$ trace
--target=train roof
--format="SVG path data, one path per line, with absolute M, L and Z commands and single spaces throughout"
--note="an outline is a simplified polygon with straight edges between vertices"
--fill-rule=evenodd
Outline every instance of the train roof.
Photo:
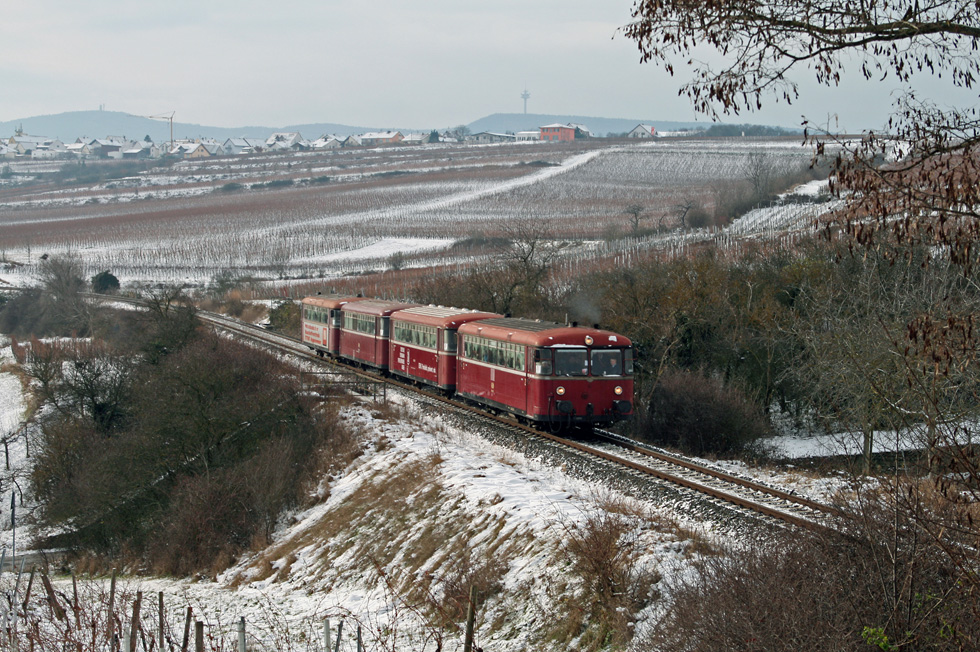
M 387 316 L 396 311 L 419 306 L 419 304 L 402 302 L 369 299 L 349 304 L 344 307 L 344 311 L 377 316 Z
M 515 318 L 493 318 L 468 323 L 460 327 L 459 332 L 463 334 L 476 335 L 492 339 L 539 347 L 560 346 L 597 346 L 628 347 L 632 344 L 628 337 L 600 329 L 566 325 L 553 322 Z M 591 342 L 586 340 L 591 337 Z
M 416 323 L 445 328 L 456 328 L 467 322 L 502 317 L 498 314 L 453 307 L 435 306 L 429 305 L 403 309 L 392 315 L 393 319 L 407 322 Z
M 312 305 L 323 308 L 334 309 L 338 308 L 350 302 L 358 302 L 366 300 L 364 297 L 348 296 L 335 294 L 330 294 L 326 295 L 314 295 L 302 298 L 302 304 Z

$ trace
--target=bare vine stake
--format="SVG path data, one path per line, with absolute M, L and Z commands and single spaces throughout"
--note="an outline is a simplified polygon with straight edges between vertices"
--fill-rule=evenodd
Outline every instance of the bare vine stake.
M 75 618 L 76 630 L 81 630 L 78 599 L 77 583 L 77 579 L 74 572 L 72 572 L 72 583 L 73 593 L 72 608 Z
M 357 630 L 356 642 L 356 646 L 357 652 L 363 652 L 362 633 L 362 629 L 359 624 Z
M 163 652 L 164 648 L 165 637 L 164 596 L 162 590 L 158 594 L 158 606 L 159 628 L 159 651 Z
M 42 573 L 41 578 L 46 593 L 50 608 L 58 621 L 66 620 L 66 615 L 64 610 L 60 604 L 48 577 L 47 573 Z
M 28 604 L 30 597 L 32 587 L 36 569 L 34 565 L 32 565 L 31 572 L 26 590 L 24 599 L 23 604 L 23 610 L 26 616 L 28 608 Z
M 330 652 L 331 646 L 331 638 L 330 623 L 329 619 L 325 618 L 323 622 L 324 646 L 325 652 Z
M 181 652 L 187 652 L 188 648 L 190 631 L 190 626 L 192 619 L 193 611 L 192 607 L 188 606 L 186 613 L 184 630 L 181 648 Z
M 246 630 L 245 619 L 242 615 L 238 624 L 238 652 L 246 652 Z
M 108 607 L 108 640 L 110 643 L 110 649 L 114 652 L 114 638 L 115 634 L 114 627 L 114 604 L 116 585 L 116 569 L 113 567 L 110 583 L 110 589 Z
M 142 598 L 142 592 L 138 590 L 136 599 L 133 608 L 132 620 L 130 625 L 129 642 L 129 652 L 135 652 L 136 650 L 137 635 L 140 629 L 140 613 Z
M 196 621 L 195 626 L 195 648 L 196 652 L 204 652 L 204 623 L 201 621 Z
M 473 634 L 475 618 L 476 586 L 472 584 L 470 591 L 467 616 L 464 645 L 464 652 L 471 652 L 473 641 Z
M 334 652 L 339 652 L 339 649 L 341 641 L 343 626 L 344 622 L 342 619 L 339 624 L 338 629 L 337 641 L 335 645 Z

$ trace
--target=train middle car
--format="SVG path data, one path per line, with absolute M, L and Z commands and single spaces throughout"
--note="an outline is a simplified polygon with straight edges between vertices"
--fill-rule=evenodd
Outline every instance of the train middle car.
M 471 400 L 518 416 L 534 423 L 567 426 L 605 425 L 631 416 L 633 409 L 633 359 L 631 342 L 628 338 L 608 331 L 516 318 L 494 318 L 465 323 L 458 329 L 459 353 L 456 394 Z
M 341 308 L 343 323 L 341 330 L 339 356 L 384 371 L 388 370 L 390 357 L 391 315 L 397 311 L 415 307 L 420 304 L 375 300 L 365 300 L 348 303 Z
M 439 306 L 421 306 L 400 310 L 392 315 L 391 351 L 389 365 L 389 372 L 450 391 L 455 391 L 457 371 L 457 331 L 463 324 L 473 321 L 502 317 L 498 314 Z

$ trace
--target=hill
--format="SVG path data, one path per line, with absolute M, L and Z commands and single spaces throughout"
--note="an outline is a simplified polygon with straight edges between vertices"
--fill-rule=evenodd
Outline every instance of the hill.
M 80 137 L 100 138 L 111 135 L 140 140 L 148 135 L 154 142 L 163 143 L 171 138 L 169 121 L 113 111 L 96 111 L 74 111 L 0 122 L 0 139 L 12 135 L 19 128 L 31 135 L 57 138 L 63 142 L 73 142 Z M 585 125 L 597 136 L 626 133 L 641 123 L 654 125 L 659 131 L 675 131 L 687 129 L 713 129 L 723 126 L 702 122 L 688 122 L 593 117 L 566 115 L 496 113 L 477 120 L 466 125 L 473 134 L 485 131 L 504 133 L 538 129 L 542 125 L 554 123 L 576 123 Z M 174 121 L 173 126 L 173 137 L 177 139 L 208 137 L 222 141 L 228 138 L 241 137 L 264 139 L 276 132 L 299 132 L 310 141 L 325 134 L 344 136 L 383 129 L 398 129 L 403 133 L 427 131 L 431 128 L 403 128 L 387 126 L 360 126 L 331 123 L 312 123 L 281 126 L 263 126 L 219 127 Z M 737 125 L 732 135 L 738 135 L 746 130 L 747 125 Z M 767 130 L 779 130 L 772 127 L 760 127 Z
M 639 124 L 651 124 L 661 131 L 671 131 L 685 129 L 707 129 L 711 124 L 702 122 L 690 122 L 660 121 L 648 119 L 631 119 L 591 117 L 568 115 L 496 113 L 473 122 L 466 126 L 474 133 L 486 131 L 501 133 L 535 130 L 543 125 L 555 123 L 573 123 L 582 124 L 589 128 L 592 133 L 599 136 L 629 132 Z
M 164 142 L 170 140 L 170 126 L 168 121 L 133 115 L 122 112 L 96 111 L 76 111 L 19 119 L 0 123 L 0 137 L 7 137 L 20 128 L 27 134 L 56 138 L 64 142 L 72 142 L 83 136 L 99 138 L 109 135 L 123 136 L 139 140 L 148 134 L 154 142 Z M 207 137 L 222 140 L 233 137 L 267 138 L 272 133 L 282 131 L 297 131 L 307 138 L 314 139 L 327 133 L 347 136 L 378 128 L 324 123 L 272 127 L 268 126 L 218 127 L 174 121 L 173 126 L 173 137 L 177 139 Z

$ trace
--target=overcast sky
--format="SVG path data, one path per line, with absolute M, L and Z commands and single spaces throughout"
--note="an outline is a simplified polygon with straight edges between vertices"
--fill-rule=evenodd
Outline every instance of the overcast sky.
M 520 113 L 523 109 L 522 90 L 529 89 L 528 112 L 617 118 L 688 121 L 696 118 L 687 99 L 676 96 L 684 73 L 672 78 L 654 64 L 640 64 L 638 50 L 616 30 L 629 22 L 632 0 L 275 0 L 6 0 L 0 32 L 0 121 L 100 107 L 141 116 L 175 112 L 175 121 L 225 127 L 256 125 L 273 126 L 321 122 L 401 128 L 439 128 L 468 123 L 492 113 Z M 841 89 L 828 89 L 809 84 L 812 75 L 800 72 L 802 96 L 793 106 L 771 103 L 762 111 L 723 120 L 798 127 L 803 115 L 820 124 L 834 123 L 849 131 L 882 127 L 890 108 L 894 86 L 848 78 Z M 943 84 L 924 85 L 926 96 L 947 92 Z

